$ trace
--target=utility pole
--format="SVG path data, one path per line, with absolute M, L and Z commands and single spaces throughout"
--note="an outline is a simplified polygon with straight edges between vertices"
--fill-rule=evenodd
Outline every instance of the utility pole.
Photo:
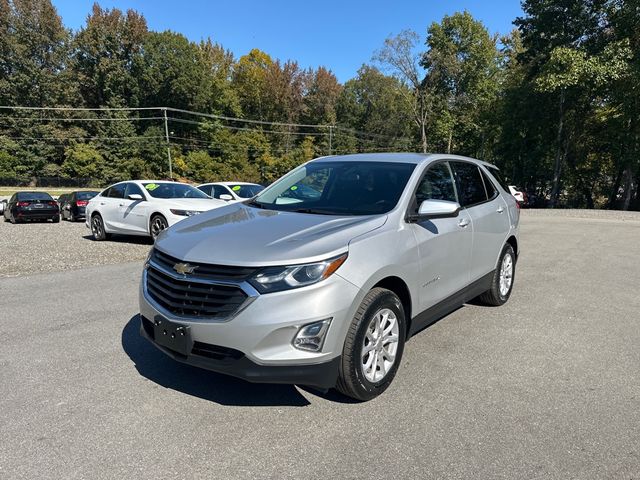
M 331 124 L 329 127 L 329 155 L 332 155 L 332 144 L 333 128 L 334 128 Z
M 168 125 L 167 110 L 165 106 L 163 109 L 164 118 L 165 134 L 165 136 L 167 144 L 167 151 L 169 166 L 169 176 L 172 180 L 173 179 L 172 170 L 172 164 L 170 148 L 170 143 Z

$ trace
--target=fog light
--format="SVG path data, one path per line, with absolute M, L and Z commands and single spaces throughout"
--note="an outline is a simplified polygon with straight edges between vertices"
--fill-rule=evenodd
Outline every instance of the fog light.
M 303 326 L 296 335 L 293 341 L 293 346 L 298 349 L 316 352 L 320 351 L 323 346 L 326 334 L 332 319 L 330 318 L 319 321 Z

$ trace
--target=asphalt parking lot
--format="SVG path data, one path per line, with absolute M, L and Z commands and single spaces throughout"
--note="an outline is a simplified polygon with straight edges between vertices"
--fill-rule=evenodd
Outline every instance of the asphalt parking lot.
M 0 225 L 0 333 L 0 479 L 213 478 L 380 478 L 508 478 L 638 479 L 640 475 L 640 295 L 640 214 L 608 212 L 523 212 L 521 250 L 513 295 L 506 305 L 497 309 L 468 304 L 409 340 L 398 376 L 386 394 L 368 403 L 353 403 L 333 392 L 324 395 L 294 386 L 255 385 L 172 362 L 138 336 L 137 292 L 141 263 L 151 244 L 143 241 L 92 242 L 83 224 Z M 58 238 L 69 239 L 68 249 L 81 253 L 82 260 L 46 254 L 66 244 Z

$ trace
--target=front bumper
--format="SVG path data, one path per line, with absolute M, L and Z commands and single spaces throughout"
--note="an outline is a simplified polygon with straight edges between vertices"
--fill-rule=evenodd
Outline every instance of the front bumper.
M 327 362 L 309 365 L 261 365 L 254 362 L 239 352 L 234 355 L 225 354 L 226 349 L 221 349 L 211 345 L 209 350 L 198 350 L 210 356 L 206 356 L 199 354 L 182 355 L 159 345 L 154 341 L 151 321 L 141 316 L 140 334 L 161 351 L 176 361 L 219 373 L 228 375 L 255 383 L 294 384 L 306 385 L 323 389 L 332 388 L 336 384 L 340 360 L 339 356 Z
M 224 320 L 198 319 L 186 319 L 171 314 L 156 303 L 146 291 L 146 269 L 142 276 L 140 292 L 141 333 L 163 352 L 178 361 L 255 382 L 299 384 L 329 389 L 335 385 L 346 332 L 353 316 L 354 302 L 359 296 L 359 289 L 336 274 L 318 284 L 287 291 L 258 295 L 234 316 Z M 177 324 L 187 326 L 195 346 L 188 355 L 182 355 L 157 344 L 153 338 L 153 329 L 151 322 L 156 319 L 167 319 Z M 302 326 L 328 318 L 332 320 L 321 352 L 311 352 L 294 348 L 291 342 Z M 215 359 L 197 345 L 216 350 Z M 218 356 L 219 350 L 237 352 L 229 356 Z M 145 321 L 150 322 L 145 330 Z

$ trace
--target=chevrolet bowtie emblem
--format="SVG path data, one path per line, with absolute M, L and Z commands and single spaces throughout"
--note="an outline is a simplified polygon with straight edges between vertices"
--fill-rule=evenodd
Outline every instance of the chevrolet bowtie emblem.
M 173 268 L 177 273 L 182 275 L 191 274 L 199 267 L 195 266 L 194 266 L 187 263 L 178 263 L 173 266 Z

